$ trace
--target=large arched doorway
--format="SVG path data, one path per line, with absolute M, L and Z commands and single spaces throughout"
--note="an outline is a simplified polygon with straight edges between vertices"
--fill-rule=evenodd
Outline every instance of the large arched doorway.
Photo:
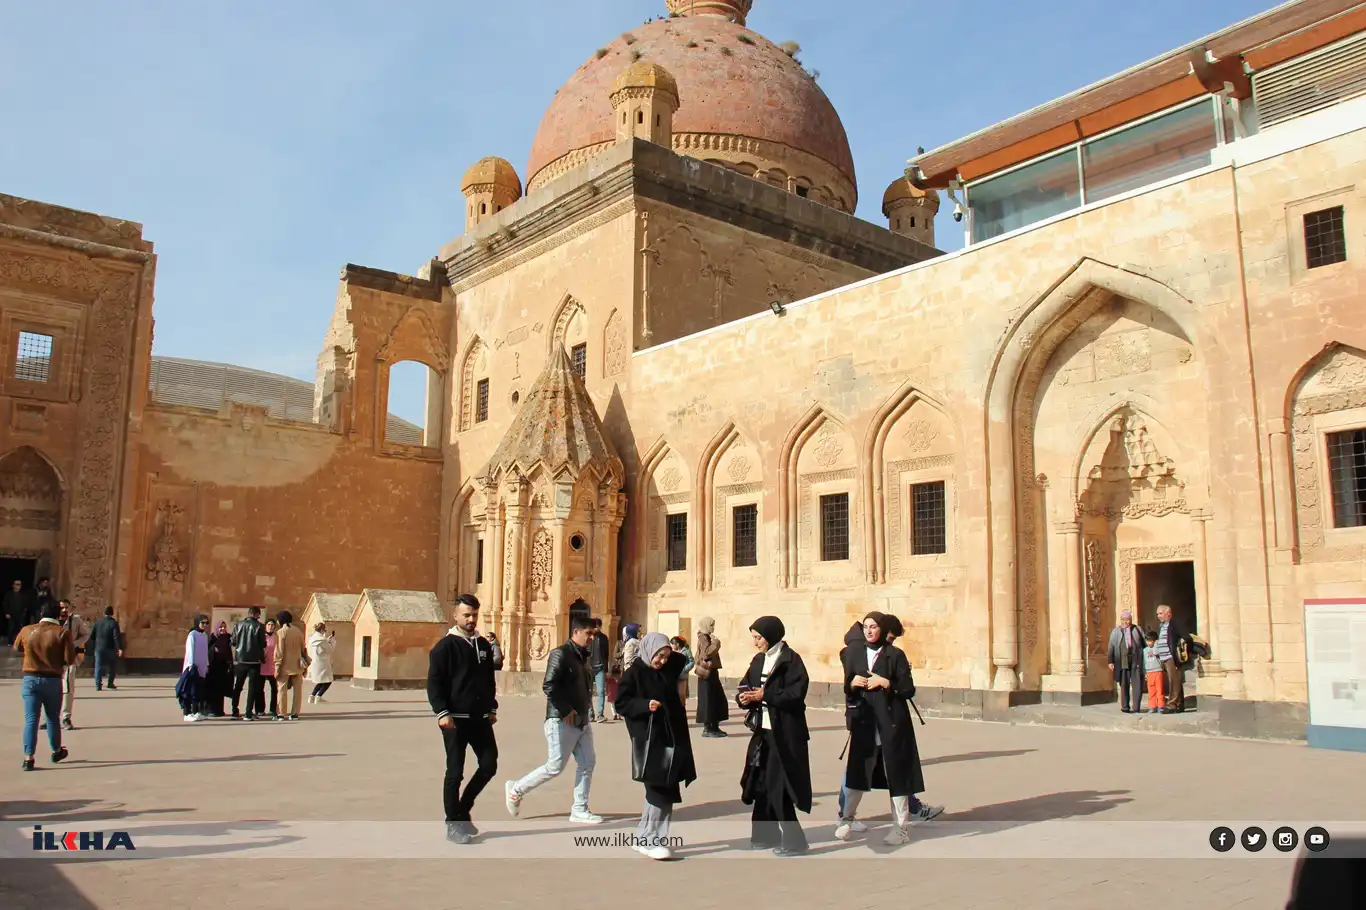
M 8 590 L 14 581 L 20 581 L 27 590 L 43 577 L 51 577 L 54 590 L 60 591 L 61 580 L 57 575 L 61 562 L 60 555 L 63 518 L 64 488 L 60 476 L 51 464 L 35 449 L 24 445 L 0 457 L 0 586 L 0 590 Z

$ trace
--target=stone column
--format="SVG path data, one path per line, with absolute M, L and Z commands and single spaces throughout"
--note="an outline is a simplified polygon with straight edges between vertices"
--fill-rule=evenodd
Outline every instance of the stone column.
M 1274 544 L 1279 549 L 1287 549 L 1295 545 L 1295 527 L 1293 511 L 1293 469 L 1287 420 L 1283 418 L 1273 418 L 1268 421 L 1270 428 L 1269 446 L 1272 465 L 1271 479 L 1274 508 Z
M 526 478 L 519 478 L 504 485 L 504 494 L 507 525 L 506 546 L 510 551 L 504 554 L 505 575 L 502 602 L 510 614 L 511 623 L 508 645 L 514 656 L 512 669 L 523 671 L 527 668 L 526 653 L 526 561 L 525 557 L 527 516 L 525 503 Z
M 497 516 L 497 506 L 491 491 L 489 491 L 487 510 L 492 517 L 486 517 L 485 528 L 486 541 L 483 572 L 490 585 L 489 603 L 491 612 L 490 622 L 505 642 L 508 630 L 502 626 L 505 614 L 503 607 L 504 524 L 502 518 Z
M 1208 675 L 1217 675 L 1221 674 L 1218 626 L 1211 619 L 1209 601 L 1209 584 L 1207 540 L 1207 527 L 1212 514 L 1209 509 L 1196 509 L 1191 513 L 1194 544 L 1194 565 L 1197 624 L 1209 643 L 1212 657 L 1202 663 Z
M 1082 582 L 1081 547 L 1081 523 L 1076 520 L 1055 523 L 1054 528 L 1059 537 L 1065 558 L 1066 587 L 1065 622 L 1064 632 L 1066 644 L 1064 651 L 1066 675 L 1081 676 L 1084 672 L 1082 633 L 1084 628 L 1082 617 L 1084 609 L 1084 592 Z

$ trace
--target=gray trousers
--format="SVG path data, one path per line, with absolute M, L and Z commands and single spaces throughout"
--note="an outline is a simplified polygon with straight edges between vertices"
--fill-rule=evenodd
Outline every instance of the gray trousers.
M 1137 711 L 1141 710 L 1143 694 L 1146 686 L 1146 673 L 1140 668 L 1131 667 L 1127 669 L 1118 669 L 1114 671 L 1120 675 L 1119 684 L 1121 709 Z
M 646 801 L 636 832 L 637 837 L 644 841 L 647 846 L 667 845 L 667 841 L 662 840 L 669 836 L 670 825 L 673 807 L 661 808 L 653 805 Z

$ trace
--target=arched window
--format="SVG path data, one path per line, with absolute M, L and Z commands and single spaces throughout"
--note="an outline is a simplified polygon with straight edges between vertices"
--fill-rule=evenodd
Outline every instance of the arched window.
M 415 361 L 399 361 L 389 366 L 384 436 L 385 442 L 418 446 L 439 446 L 444 393 L 440 375 L 422 363 Z
M 637 124 L 644 124 L 644 115 L 643 111 L 637 111 Z
M 480 203 L 480 214 L 487 214 L 487 203 Z

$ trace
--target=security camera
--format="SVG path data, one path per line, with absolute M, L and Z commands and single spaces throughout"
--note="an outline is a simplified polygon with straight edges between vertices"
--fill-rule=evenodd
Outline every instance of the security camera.
M 961 222 L 964 215 L 963 209 L 961 203 L 957 203 L 954 208 L 953 215 L 955 222 Z

